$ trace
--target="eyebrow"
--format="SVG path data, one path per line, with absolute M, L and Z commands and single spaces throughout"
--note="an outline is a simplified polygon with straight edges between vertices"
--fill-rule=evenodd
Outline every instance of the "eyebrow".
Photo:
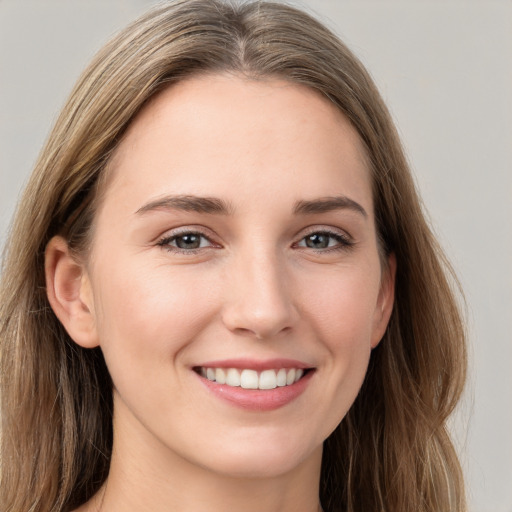
M 218 214 L 227 215 L 232 212 L 231 206 L 226 202 L 219 198 L 194 196 L 190 195 L 175 195 L 163 197 L 150 202 L 138 209 L 136 213 L 141 214 L 156 210 L 171 209 L 210 214 Z
M 221 199 L 213 197 L 203 197 L 191 195 L 171 195 L 151 201 L 137 210 L 135 214 L 142 214 L 153 211 L 173 209 L 177 210 L 202 213 L 208 214 L 229 215 L 233 213 L 233 208 L 229 203 Z M 368 215 L 364 208 L 357 202 L 345 196 L 335 196 L 333 197 L 325 197 L 312 200 L 302 200 L 295 203 L 293 211 L 295 215 L 319 214 L 342 209 L 352 210 L 366 218 Z
M 295 214 L 317 214 L 329 212 L 340 209 L 348 209 L 360 214 L 365 218 L 369 217 L 366 210 L 357 202 L 345 196 L 336 196 L 332 197 L 326 197 L 313 200 L 305 200 L 299 201 L 295 204 L 294 211 Z

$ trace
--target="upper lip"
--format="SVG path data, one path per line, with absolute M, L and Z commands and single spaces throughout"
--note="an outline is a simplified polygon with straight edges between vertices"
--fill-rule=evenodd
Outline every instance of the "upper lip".
M 204 362 L 195 367 L 214 368 L 225 368 L 248 369 L 258 371 L 262 371 L 270 369 L 292 368 L 299 369 L 297 368 L 304 369 L 313 368 L 312 365 L 293 359 L 279 358 L 259 360 L 244 358 L 231 359 L 217 360 Z

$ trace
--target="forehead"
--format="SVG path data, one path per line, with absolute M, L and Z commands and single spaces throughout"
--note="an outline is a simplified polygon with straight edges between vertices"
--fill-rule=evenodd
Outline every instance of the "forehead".
M 349 188 L 359 201 L 368 203 L 371 187 L 363 146 L 357 133 L 342 113 L 330 102 L 315 91 L 304 86 L 277 79 L 256 80 L 224 74 L 193 77 L 171 86 L 159 94 L 146 106 L 132 123 L 111 162 L 107 196 L 112 192 L 119 193 L 131 186 L 136 189 L 139 196 L 154 197 L 167 193 L 194 194 L 223 197 L 235 193 L 240 200 L 259 194 L 267 197 L 278 191 L 293 201 L 309 199 L 303 195 L 324 196 L 330 191 L 342 194 Z M 372 212 L 372 204 L 366 204 L 367 211 Z

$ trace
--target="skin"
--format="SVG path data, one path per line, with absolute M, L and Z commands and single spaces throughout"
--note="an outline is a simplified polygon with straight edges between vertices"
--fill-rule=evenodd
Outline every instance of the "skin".
M 380 342 L 392 311 L 395 263 L 392 256 L 382 265 L 376 235 L 370 178 L 360 140 L 351 125 L 333 105 L 309 89 L 278 80 L 253 81 L 228 74 L 190 78 L 162 92 L 136 118 L 111 161 L 105 193 L 96 215 L 91 252 L 82 262 L 72 258 L 63 239 L 54 237 L 47 249 L 46 264 L 49 300 L 74 341 L 85 347 L 101 346 L 114 383 L 114 447 L 111 470 L 105 487 L 79 511 L 178 510 L 188 512 L 232 510 L 282 512 L 317 511 L 322 444 L 348 411 L 362 384 L 372 348 Z M 315 369 L 302 395 L 275 411 L 248 411 L 211 395 L 192 368 L 205 362 L 237 357 L 259 360 L 293 358 Z M 217 198 L 227 205 L 226 213 L 187 211 L 154 203 L 170 195 Z M 295 213 L 297 203 L 342 196 L 358 204 L 322 211 Z M 204 234 L 200 247 L 193 251 L 175 247 L 184 231 Z M 327 248 L 308 247 L 308 235 L 326 233 Z

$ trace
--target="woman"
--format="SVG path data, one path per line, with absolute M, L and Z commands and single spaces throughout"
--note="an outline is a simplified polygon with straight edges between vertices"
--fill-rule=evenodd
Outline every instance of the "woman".
M 2 274 L 1 303 L 2 446 L 1 507 L 8 511 L 194 510 L 343 511 L 464 511 L 462 475 L 445 424 L 461 393 L 465 371 L 464 329 L 448 277 L 450 269 L 425 221 L 408 167 L 390 117 L 368 74 L 344 45 L 322 25 L 294 8 L 272 3 L 251 3 L 236 7 L 214 0 L 185 0 L 159 6 L 122 32 L 99 53 L 77 84 L 45 147 L 19 206 Z

